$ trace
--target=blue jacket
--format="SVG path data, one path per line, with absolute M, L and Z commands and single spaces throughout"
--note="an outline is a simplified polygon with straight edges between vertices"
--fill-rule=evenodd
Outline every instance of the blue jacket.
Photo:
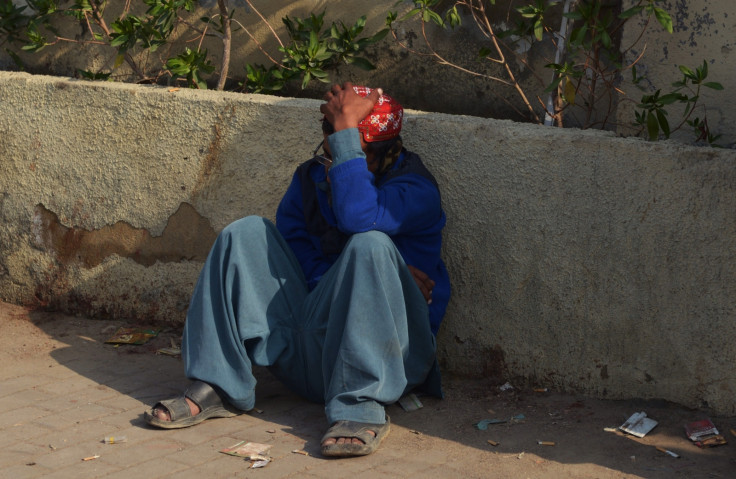
M 436 181 L 422 163 L 418 155 L 403 151 L 391 169 L 378 179 L 368 170 L 364 155 L 334 163 L 329 171 L 330 183 L 326 182 L 325 167 L 314 160 L 307 161 L 298 168 L 277 210 L 275 224 L 294 252 L 301 265 L 310 290 L 315 287 L 321 277 L 335 261 L 350 235 L 371 230 L 381 231 L 391 238 L 407 264 L 418 268 L 435 281 L 429 315 L 431 330 L 436 334 L 450 298 L 450 285 L 448 273 L 440 256 L 442 243 L 441 232 L 446 222 Z M 334 158 L 339 159 L 339 146 L 330 142 Z

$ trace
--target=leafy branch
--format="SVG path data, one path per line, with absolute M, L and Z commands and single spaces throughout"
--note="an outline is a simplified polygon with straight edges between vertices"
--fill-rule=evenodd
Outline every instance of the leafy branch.
M 682 65 L 678 67 L 683 75 L 682 79 L 672 84 L 675 89 L 668 93 L 661 95 L 661 90 L 657 90 L 653 95 L 643 95 L 635 114 L 636 118 L 635 123 L 647 131 L 649 140 L 655 140 L 659 138 L 660 132 L 667 138 L 675 131 L 681 128 L 686 124 L 693 128 L 696 136 L 696 141 L 705 141 L 713 147 L 720 136 L 713 134 L 708 126 L 706 113 L 702 119 L 698 117 L 690 119 L 699 101 L 702 87 L 717 90 L 723 90 L 723 86 L 717 82 L 706 82 L 708 75 L 708 63 L 704 61 L 702 65 L 694 70 Z M 672 129 L 667 118 L 668 113 L 666 107 L 676 103 L 683 105 L 684 109 L 680 123 Z M 637 85 L 643 77 L 637 77 L 635 68 L 633 73 L 633 82 Z
M 124 63 L 128 65 L 136 81 L 152 83 L 184 81 L 191 88 L 207 88 L 211 75 L 217 75 L 216 89 L 223 90 L 228 80 L 233 41 L 253 41 L 271 64 L 267 70 L 263 65 L 249 64 L 245 66 L 245 80 L 241 85 L 246 91 L 275 92 L 292 80 L 301 80 L 302 89 L 313 80 L 329 82 L 328 71 L 343 63 L 365 69 L 375 68 L 363 55 L 367 46 L 384 39 L 387 29 L 368 37 L 364 35 L 365 17 L 360 17 L 352 26 L 341 22 L 325 24 L 325 12 L 304 19 L 284 17 L 283 21 L 290 39 L 286 43 L 279 37 L 275 29 L 249 0 L 237 2 L 246 5 L 245 11 L 257 15 L 260 22 L 265 23 L 277 43 L 281 58 L 277 61 L 275 52 L 268 52 L 236 17 L 235 2 L 226 0 L 200 0 L 200 6 L 216 7 L 216 15 L 195 18 L 196 0 L 127 0 L 121 14 L 115 18 L 106 15 L 106 7 L 112 4 L 107 0 L 75 0 L 64 9 L 60 0 L 28 0 L 25 6 L 15 6 L 12 0 L 0 0 L 0 44 L 20 68 L 24 68 L 19 52 L 35 53 L 62 43 L 107 46 L 115 53 L 108 63 L 109 70 L 78 72 L 81 77 L 94 80 L 107 79 Z M 217 38 L 222 46 L 218 67 L 214 65 L 202 45 L 205 38 Z M 83 27 L 83 36 L 75 38 L 63 37 L 59 32 L 72 18 Z M 180 52 L 173 51 L 178 40 L 188 36 Z M 153 55 L 161 52 L 158 63 L 150 63 Z M 144 15 L 135 15 L 133 11 L 145 11 Z
M 571 124 L 584 128 L 609 128 L 614 125 L 612 118 L 616 104 L 624 94 L 618 86 L 625 71 L 634 69 L 646 50 L 645 44 L 633 61 L 625 62 L 626 55 L 643 42 L 646 32 L 652 24 L 657 24 L 666 32 L 673 33 L 672 17 L 660 5 L 663 0 L 639 0 L 631 7 L 619 13 L 602 2 L 594 0 L 532 1 L 509 11 L 507 18 L 511 25 L 493 23 L 495 0 L 456 0 L 448 4 L 439 0 L 413 0 L 410 7 L 400 16 L 397 12 L 389 12 L 386 21 L 395 41 L 407 51 L 476 77 L 483 78 L 511 89 L 517 98 L 499 91 L 498 99 L 510 105 L 524 118 L 534 122 L 560 126 Z M 433 25 L 446 32 L 454 31 L 461 23 L 463 11 L 484 38 L 477 51 L 478 65 L 463 65 L 438 51 L 427 33 L 427 26 Z M 659 106 L 662 100 L 660 94 L 642 98 L 641 104 L 646 106 L 643 121 L 651 123 L 655 120 L 659 130 L 668 131 L 660 119 L 667 113 Z M 528 53 L 537 43 L 553 46 L 554 59 L 549 58 L 542 69 L 529 61 Z M 418 48 L 403 39 L 400 32 L 404 24 L 417 24 L 423 42 Z M 633 20 L 638 21 L 642 28 L 629 45 L 617 45 L 624 26 Z M 690 122 L 702 133 L 706 120 L 689 119 L 697 92 L 690 99 L 681 125 Z M 702 69 L 685 74 L 684 82 L 689 82 L 698 89 L 705 85 L 700 78 Z M 530 82 L 522 83 L 519 78 L 520 65 L 528 71 Z M 560 25 L 552 25 L 552 19 L 562 18 Z M 665 101 L 680 101 L 680 97 L 666 97 Z

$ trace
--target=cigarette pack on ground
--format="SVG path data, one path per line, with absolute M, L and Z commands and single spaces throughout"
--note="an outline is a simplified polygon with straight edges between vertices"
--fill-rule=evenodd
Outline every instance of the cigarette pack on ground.
M 643 437 L 655 427 L 658 423 L 658 422 L 647 417 L 646 412 L 638 412 L 640 413 L 635 413 L 624 422 L 619 428 L 621 430 L 629 434 L 631 434 L 637 437 Z
M 713 422 L 709 419 L 702 420 L 691 422 L 685 425 L 686 436 L 693 441 L 697 441 L 709 436 L 718 435 L 719 433 Z
M 685 430 L 687 437 L 699 447 L 711 447 L 726 444 L 727 442 L 724 436 L 720 434 L 720 433 L 714 424 L 710 419 L 705 419 L 692 422 L 685 425 Z

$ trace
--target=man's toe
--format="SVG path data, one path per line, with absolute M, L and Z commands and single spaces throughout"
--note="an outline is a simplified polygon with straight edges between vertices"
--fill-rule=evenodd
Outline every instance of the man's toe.
M 153 415 L 156 417 L 160 420 L 165 421 L 170 421 L 170 414 L 169 412 L 166 408 L 158 407 L 153 410 Z

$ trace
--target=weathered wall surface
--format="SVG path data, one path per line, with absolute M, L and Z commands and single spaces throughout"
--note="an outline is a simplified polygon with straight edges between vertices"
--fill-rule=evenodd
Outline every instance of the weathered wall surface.
M 441 364 L 447 372 L 491 375 L 610 398 L 662 398 L 727 414 L 736 414 L 736 327 L 736 151 L 700 149 L 670 142 L 652 143 L 597 132 L 554 129 L 472 117 L 408 111 L 404 134 L 406 145 L 423 156 L 441 184 L 447 216 L 445 256 L 454 284 L 454 294 L 439 337 Z M 215 234 L 231 221 L 249 213 L 271 217 L 296 165 L 307 157 L 320 139 L 318 101 L 80 81 L 15 73 L 0 73 L 0 300 L 47 306 L 87 315 L 182 322 L 197 274 Z
M 723 136 L 717 143 L 736 147 L 736 97 L 733 93 L 736 89 L 736 39 L 733 34 L 736 30 L 736 3 L 729 0 L 707 0 L 684 1 L 666 0 L 660 3 L 670 14 L 673 20 L 673 34 L 668 34 L 657 25 L 647 30 L 646 41 L 639 44 L 626 55 L 630 62 L 643 53 L 641 60 L 637 64 L 638 74 L 646 77 L 640 84 L 649 95 L 661 88 L 663 94 L 674 90 L 672 83 L 683 78 L 678 66 L 683 65 L 693 70 L 706 62 L 708 66 L 708 82 L 720 82 L 724 88 L 723 92 L 702 87 L 698 105 L 690 118 L 706 118 L 712 132 Z M 619 133 L 630 134 L 635 130 L 627 127 L 633 117 L 633 110 L 642 95 L 642 89 L 630 83 L 631 76 L 626 74 L 621 87 L 626 94 L 618 105 Z M 684 105 L 677 104 L 669 109 L 669 121 L 673 127 L 683 120 Z M 621 45 L 630 45 L 642 29 L 633 23 L 624 32 Z M 692 130 L 687 125 L 682 129 L 672 137 L 691 142 L 694 137 Z M 632 0 L 624 0 L 626 6 L 636 3 Z M 688 96 L 694 96 L 694 92 L 687 92 Z

